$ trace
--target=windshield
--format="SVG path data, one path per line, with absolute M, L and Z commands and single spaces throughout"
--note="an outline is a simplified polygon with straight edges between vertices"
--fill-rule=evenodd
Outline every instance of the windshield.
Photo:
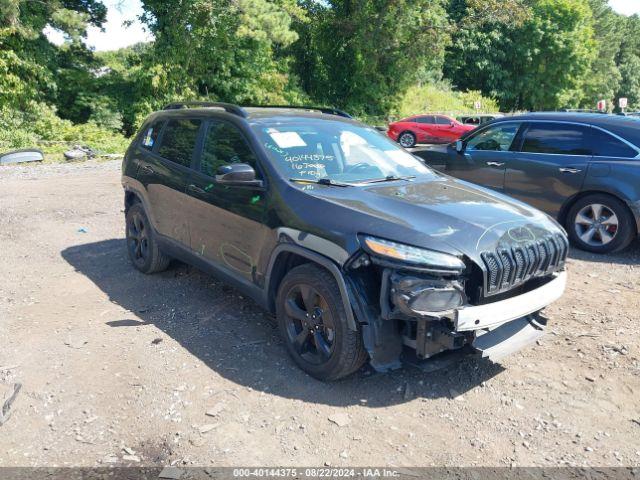
M 340 122 L 326 120 L 304 119 L 299 122 L 285 123 L 275 122 L 271 124 L 259 123 L 252 126 L 272 161 L 281 174 L 287 178 L 314 181 L 325 179 L 338 182 L 355 183 L 373 180 L 420 176 L 436 176 L 433 172 L 413 156 L 372 128 Z

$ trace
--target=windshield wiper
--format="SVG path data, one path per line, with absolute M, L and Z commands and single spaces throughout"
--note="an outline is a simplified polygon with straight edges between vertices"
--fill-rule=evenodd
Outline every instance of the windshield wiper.
M 310 183 L 324 185 L 340 187 L 350 187 L 354 185 L 352 184 L 340 182 L 337 182 L 329 178 L 311 179 L 293 178 L 288 179 L 292 182 L 301 183 Z
M 366 184 L 379 183 L 392 181 L 405 180 L 410 180 L 416 178 L 416 176 L 403 176 L 389 175 L 388 177 L 382 178 L 362 181 L 357 183 Z

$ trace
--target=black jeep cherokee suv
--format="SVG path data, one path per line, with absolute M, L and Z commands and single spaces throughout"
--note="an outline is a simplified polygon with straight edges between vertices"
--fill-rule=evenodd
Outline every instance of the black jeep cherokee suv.
M 223 103 L 173 104 L 149 117 L 125 155 L 122 181 L 125 191 L 127 251 L 135 267 L 146 274 L 163 270 L 174 257 L 223 278 L 275 314 L 290 355 L 303 370 L 323 380 L 341 378 L 357 370 L 368 359 L 377 370 L 397 368 L 404 355 L 424 359 L 445 351 L 463 348 L 496 359 L 532 342 L 542 334 L 546 321 L 539 311 L 562 295 L 566 282 L 565 263 L 568 247 L 565 232 L 550 216 L 509 198 L 435 172 L 372 128 L 360 124 L 336 109 L 275 107 L 245 108 Z

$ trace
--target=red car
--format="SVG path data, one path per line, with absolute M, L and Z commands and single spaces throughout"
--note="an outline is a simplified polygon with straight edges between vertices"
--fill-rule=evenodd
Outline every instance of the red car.
M 414 146 L 418 143 L 432 143 L 442 144 L 450 143 L 458 139 L 465 133 L 476 128 L 476 125 L 465 125 L 450 117 L 443 115 L 434 115 L 427 114 L 413 116 L 390 124 L 387 133 L 390 138 L 399 143 L 402 147 L 409 148 Z

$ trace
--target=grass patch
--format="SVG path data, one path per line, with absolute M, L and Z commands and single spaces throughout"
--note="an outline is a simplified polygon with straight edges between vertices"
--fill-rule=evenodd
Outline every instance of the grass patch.
M 77 125 L 67 120 L 60 119 L 52 108 L 42 104 L 32 103 L 26 109 L 21 111 L 5 108 L 0 108 L 0 152 L 32 148 L 41 149 L 46 155 L 46 161 L 64 161 L 63 153 L 76 145 L 87 146 L 99 154 L 124 154 L 131 141 L 118 132 L 101 127 L 92 122 Z

